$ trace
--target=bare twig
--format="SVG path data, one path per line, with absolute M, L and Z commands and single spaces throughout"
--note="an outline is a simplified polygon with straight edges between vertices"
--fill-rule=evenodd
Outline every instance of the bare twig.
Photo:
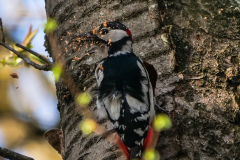
M 0 156 L 11 160 L 34 160 L 34 159 L 20 154 L 5 148 L 0 147 Z
M 48 64 L 46 65 L 40 65 L 32 61 L 26 57 L 24 56 L 20 53 L 5 43 L 5 38 L 3 30 L 2 20 L 0 17 L 0 29 L 2 36 L 2 41 L 0 41 L 0 45 L 2 45 L 2 46 L 16 54 L 16 55 L 22 59 L 28 64 L 32 66 L 37 69 L 46 71 L 50 71 L 52 69 L 53 65 L 53 63 L 48 60 L 48 59 L 41 55 L 29 49 L 28 48 L 17 43 L 16 42 L 16 46 L 17 46 L 27 51 L 36 56 Z
M 27 51 L 32 54 L 34 55 L 45 62 L 49 65 L 51 66 L 53 64 L 50 60 L 49 62 L 49 59 L 48 59 L 34 51 L 18 43 L 14 44 L 18 47 L 22 48 L 23 50 Z
M 22 59 L 28 64 L 32 66 L 37 69 L 46 71 L 50 71 L 52 69 L 52 65 L 40 65 L 32 61 L 24 56 L 20 53 L 18 52 L 14 49 L 6 44 L 2 42 L 0 42 L 0 46 L 1 44 L 2 46 L 16 54 L 16 55 Z
M 5 42 L 5 36 L 3 30 L 2 19 L 0 17 L 0 29 L 2 36 L 2 42 L 6 43 Z

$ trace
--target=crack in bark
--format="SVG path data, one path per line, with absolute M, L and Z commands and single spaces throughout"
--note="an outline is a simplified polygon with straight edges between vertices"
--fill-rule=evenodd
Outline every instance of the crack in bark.
M 67 134 L 71 131 L 77 126 L 79 125 L 77 125 L 83 118 L 83 117 L 80 113 L 76 114 L 74 114 L 76 115 L 71 118 L 75 120 L 70 124 L 67 125 L 69 125 L 69 129 L 68 127 L 66 134 L 67 132 Z M 73 118 L 76 117 L 78 118 Z

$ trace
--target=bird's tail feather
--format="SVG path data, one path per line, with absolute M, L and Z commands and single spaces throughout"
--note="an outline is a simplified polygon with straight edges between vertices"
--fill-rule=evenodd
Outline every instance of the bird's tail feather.
M 129 150 L 125 144 L 123 143 L 118 135 L 116 136 L 116 140 L 119 147 L 122 151 L 126 157 L 128 159 L 126 160 L 141 159 L 142 155 L 142 151 L 151 147 L 152 141 L 154 136 L 154 132 L 151 126 L 149 126 L 149 130 L 148 131 L 147 136 L 144 140 L 143 147 L 139 146 L 137 146 L 133 148 L 129 149 L 132 151 L 129 151 Z

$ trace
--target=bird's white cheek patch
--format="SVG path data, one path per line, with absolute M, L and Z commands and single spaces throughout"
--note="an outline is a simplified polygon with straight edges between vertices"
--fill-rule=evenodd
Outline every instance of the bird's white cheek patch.
M 127 37 L 129 35 L 126 33 L 127 32 L 119 29 L 113 29 L 115 30 L 110 30 L 108 34 L 106 35 L 109 37 L 103 37 L 106 38 L 111 39 L 112 42 L 115 42 L 120 40 L 124 37 Z

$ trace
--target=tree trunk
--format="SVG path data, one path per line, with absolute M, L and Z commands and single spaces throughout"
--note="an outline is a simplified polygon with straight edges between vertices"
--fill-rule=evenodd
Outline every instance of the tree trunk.
M 158 0 L 61 0 L 46 0 L 46 10 L 48 17 L 54 18 L 60 23 L 56 32 L 62 55 L 65 60 L 66 70 L 82 92 L 86 86 L 88 92 L 95 85 L 94 70 L 95 64 L 105 56 L 96 46 L 82 46 L 80 51 L 74 49 L 74 44 L 69 44 L 71 34 L 89 31 L 106 20 L 111 21 L 115 20 L 124 23 L 133 33 L 133 51 L 141 58 L 154 65 L 158 73 L 158 78 L 156 90 L 156 98 L 159 105 L 167 110 L 173 122 L 173 127 L 169 130 L 161 133 L 156 148 L 159 152 L 162 159 L 240 159 L 240 114 L 239 109 L 240 99 L 239 95 L 240 91 L 239 59 L 240 55 L 240 0 L 170 0 L 166 1 Z M 79 130 L 79 124 L 84 117 L 79 111 L 74 102 L 74 98 L 61 78 L 56 84 L 58 101 L 58 107 L 61 117 L 61 125 L 64 136 L 64 160 L 90 160 L 97 159 L 101 160 L 124 159 L 120 151 L 112 138 L 97 135 L 85 136 Z M 108 129 L 112 126 L 106 118 L 98 122 Z M 95 113 L 95 102 L 94 98 L 89 109 Z M 75 61 L 74 57 L 83 58 Z M 87 57 L 85 53 L 91 53 Z

